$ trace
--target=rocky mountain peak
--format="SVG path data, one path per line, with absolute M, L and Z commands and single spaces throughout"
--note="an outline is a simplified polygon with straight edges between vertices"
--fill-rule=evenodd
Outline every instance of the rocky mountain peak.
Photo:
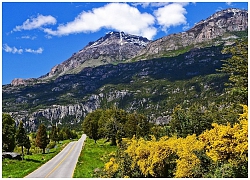
M 213 43 L 215 44 L 220 42 L 212 42 L 214 39 L 222 37 L 226 33 L 230 34 L 230 32 L 241 31 L 246 31 L 248 28 L 248 11 L 234 8 L 227 9 L 217 12 L 209 17 L 206 20 L 202 20 L 196 24 L 193 28 L 185 32 L 165 36 L 151 43 L 144 49 L 140 52 L 137 59 L 148 57 L 160 57 L 167 54 L 168 52 L 176 50 L 183 49 L 189 46 L 199 47 L 199 44 Z M 234 39 L 235 39 L 235 36 L 230 36 Z M 228 40 L 231 38 L 227 37 L 226 39 Z
M 231 18 L 235 16 L 238 17 L 243 16 L 241 17 L 247 18 L 248 12 L 247 10 L 243 10 L 235 8 L 227 8 L 229 9 L 225 9 L 217 12 L 212 15 L 205 20 L 201 20 L 200 22 L 195 25 L 197 25 L 205 23 L 212 21 L 218 20 L 218 18 L 221 19 L 226 19 Z
M 248 26 L 248 11 L 234 8 L 231 8 L 223 10 L 217 12 L 209 17 L 205 20 L 202 20 L 196 24 L 193 28 L 186 32 L 189 34 L 194 34 L 195 36 L 195 42 L 199 42 L 208 40 L 216 38 L 222 35 L 226 32 L 238 31 L 242 31 L 247 30 Z
M 80 72 L 83 68 L 88 67 L 93 67 L 105 64 L 114 63 L 118 62 L 125 61 L 137 55 L 137 53 L 147 45 L 151 41 L 146 38 L 139 36 L 123 33 L 125 32 L 109 32 L 104 36 L 93 42 L 88 43 L 88 45 L 78 52 L 73 54 L 73 56 L 68 59 L 61 64 L 54 66 L 49 73 L 41 77 L 44 79 L 56 77 L 65 74 L 76 73 Z
M 108 33 L 103 37 L 99 38 L 98 40 L 94 42 L 90 42 L 83 50 L 85 49 L 98 47 L 99 46 L 112 44 L 116 44 L 120 46 L 127 44 L 127 43 L 132 44 L 138 46 L 143 46 L 145 47 L 150 41 L 146 38 L 139 36 L 128 34 L 127 34 L 123 32 L 117 32 L 113 31 Z

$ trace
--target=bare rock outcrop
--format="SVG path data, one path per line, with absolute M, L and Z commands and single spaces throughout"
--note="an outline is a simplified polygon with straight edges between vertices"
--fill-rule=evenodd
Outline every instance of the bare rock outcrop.
M 249 11 L 231 8 L 224 10 L 220 11 L 214 14 L 205 20 L 203 20 L 198 23 L 192 28 L 188 31 L 176 34 L 172 34 L 161 38 L 148 44 L 146 48 L 142 50 L 138 55 L 138 59 L 142 59 L 146 57 L 159 57 L 165 54 L 170 51 L 176 50 L 187 47 L 192 45 L 194 47 L 200 43 L 207 43 L 212 40 L 222 36 L 227 32 L 240 31 L 244 31 L 248 29 L 248 12 Z M 226 41 L 225 37 L 223 41 Z M 231 37 L 234 38 L 236 37 Z

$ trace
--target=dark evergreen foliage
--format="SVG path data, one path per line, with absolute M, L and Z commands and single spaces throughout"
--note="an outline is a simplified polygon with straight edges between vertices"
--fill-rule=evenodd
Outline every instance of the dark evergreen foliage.
M 244 40 L 239 40 L 231 47 L 226 47 L 223 49 L 223 53 L 227 53 L 232 55 L 232 57 L 222 61 L 224 62 L 220 71 L 229 74 L 229 83 L 226 84 L 230 93 L 232 101 L 238 103 L 247 104 L 248 102 L 248 39 L 242 39 Z
M 3 112 L 2 117 L 2 150 L 6 152 L 12 152 L 16 146 L 15 139 L 16 128 L 14 119 L 8 114 L 4 114 Z
M 20 121 L 19 124 L 16 134 L 16 142 L 17 146 L 21 146 L 22 152 L 22 159 L 24 159 L 24 153 L 23 148 L 26 147 L 29 149 L 30 147 L 30 141 L 28 135 L 27 137 L 26 129 L 25 131 L 24 125 L 22 121 Z
M 36 141 L 36 145 L 43 150 L 43 154 L 45 153 L 45 149 L 49 143 L 49 139 L 47 134 L 45 125 L 44 124 L 40 124 L 37 132 Z
M 55 125 L 52 125 L 52 131 L 51 129 L 50 139 L 53 141 L 57 142 L 59 139 L 57 129 Z

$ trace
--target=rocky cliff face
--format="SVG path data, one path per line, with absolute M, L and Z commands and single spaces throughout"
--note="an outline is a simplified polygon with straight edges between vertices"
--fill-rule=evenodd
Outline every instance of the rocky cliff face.
M 149 43 L 147 47 L 140 52 L 137 59 L 144 59 L 148 57 L 159 57 L 164 55 L 168 52 L 171 51 L 185 48 L 189 46 L 198 47 L 203 46 L 200 44 L 208 43 L 212 44 L 221 43 L 218 41 L 222 40 L 223 41 L 238 38 L 234 36 L 228 36 L 224 33 L 228 32 L 239 31 L 243 31 L 248 29 L 248 11 L 244 10 L 236 9 L 231 8 L 231 9 L 222 10 L 214 14 L 205 20 L 203 20 L 198 23 L 192 28 L 188 31 L 163 37 L 153 42 Z M 212 42 L 214 39 L 225 36 L 224 39 L 222 39 Z
M 14 86 L 23 85 L 27 85 L 27 83 L 24 79 L 20 78 L 16 78 L 12 80 L 11 85 Z
M 195 37 L 195 42 L 201 42 L 212 39 L 216 38 L 223 35 L 226 32 L 239 31 L 243 31 L 248 29 L 248 11 L 231 8 L 232 9 L 228 9 L 220 11 L 214 14 L 205 20 L 203 20 L 196 24 L 195 27 L 186 32 L 186 33 Z
M 104 97 L 104 93 L 100 93 L 98 94 L 94 94 L 90 95 L 84 103 L 73 104 L 65 105 L 53 105 L 50 107 L 44 109 L 40 109 L 36 111 L 31 113 L 28 111 L 10 112 L 10 115 L 15 118 L 16 122 L 22 120 L 29 131 L 36 131 L 40 123 L 45 123 L 50 125 L 53 124 L 65 124 L 64 120 L 67 120 L 66 124 L 69 125 L 82 123 L 83 118 L 89 113 L 90 113 L 99 108 Z M 124 96 L 128 95 L 128 92 L 120 91 L 115 91 L 105 95 L 105 100 L 107 97 L 107 101 L 112 101 L 123 98 Z

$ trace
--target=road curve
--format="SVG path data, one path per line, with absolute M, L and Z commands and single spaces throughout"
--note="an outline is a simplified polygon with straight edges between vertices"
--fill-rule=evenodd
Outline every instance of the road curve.
M 78 158 L 81 152 L 83 144 L 86 138 L 86 134 L 83 134 L 81 138 L 77 141 L 70 142 L 62 151 L 49 161 L 33 172 L 25 177 L 26 178 L 72 178 L 73 176 L 74 170 L 78 160 Z

